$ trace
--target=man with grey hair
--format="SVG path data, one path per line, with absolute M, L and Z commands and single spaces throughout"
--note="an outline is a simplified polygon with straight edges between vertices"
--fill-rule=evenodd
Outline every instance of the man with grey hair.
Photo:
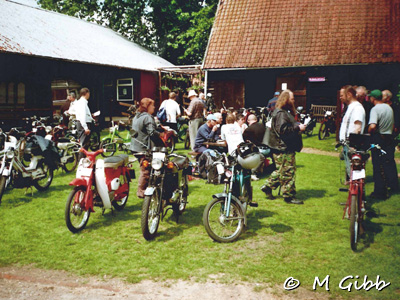
M 394 116 L 394 124 L 393 133 L 394 137 L 398 136 L 400 132 L 400 107 L 398 101 L 394 102 L 392 100 L 392 94 L 389 90 L 385 90 L 383 91 L 382 92 L 382 101 L 387 104 L 392 108 Z
M 367 90 L 365 86 L 359 86 L 357 87 L 356 88 L 356 96 L 357 100 L 361 103 L 364 108 L 365 112 L 365 125 L 364 129 L 366 133 L 368 126 L 370 114 L 371 108 L 372 110 L 373 105 L 368 99 L 367 94 Z

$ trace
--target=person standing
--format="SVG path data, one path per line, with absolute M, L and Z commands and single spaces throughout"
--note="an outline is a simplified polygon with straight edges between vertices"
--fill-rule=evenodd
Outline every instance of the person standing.
M 373 167 L 374 190 L 371 196 L 377 198 L 385 199 L 388 197 L 387 188 L 390 188 L 391 192 L 395 193 L 399 191 L 398 176 L 396 164 L 394 158 L 395 147 L 392 132 L 393 132 L 394 116 L 392 108 L 382 100 L 382 94 L 380 90 L 373 90 L 369 95 L 371 102 L 375 105 L 371 110 L 368 132 L 371 133 L 372 143 L 377 144 L 387 153 L 383 156 L 380 151 L 375 149 L 371 151 Z
M 169 99 L 164 100 L 161 105 L 159 109 L 165 108 L 166 112 L 167 118 L 165 125 L 168 126 L 176 131 L 178 131 L 177 124 L 177 118 L 181 115 L 181 111 L 179 105 L 176 101 L 177 96 L 175 92 L 171 92 L 170 94 L 169 92 Z
M 399 103 L 398 101 L 394 102 L 392 100 L 392 94 L 389 90 L 386 90 L 382 91 L 382 101 L 387 104 L 392 108 L 394 116 L 394 121 L 393 136 L 394 138 L 398 136 L 400 132 L 400 108 Z
M 191 147 L 192 151 L 194 151 L 196 135 L 198 130 L 202 124 L 205 112 L 205 107 L 203 103 L 200 99 L 197 98 L 197 94 L 194 90 L 190 90 L 188 96 L 190 100 L 190 102 L 189 106 L 185 111 L 187 115 L 188 115 L 190 119 L 189 124 L 189 134 Z
M 342 121 L 339 133 L 339 140 L 344 141 L 348 139 L 350 133 L 361 134 L 363 133 L 365 125 L 365 110 L 361 103 L 356 99 L 356 91 L 351 85 L 347 85 L 342 87 L 340 91 L 340 99 L 343 104 L 347 105 L 347 109 Z M 351 165 L 349 155 L 348 157 L 349 148 L 346 144 L 343 147 L 343 153 L 346 166 L 346 180 L 347 182 L 350 174 L 350 169 Z
M 90 93 L 89 89 L 85 87 L 80 90 L 80 98 L 74 106 L 74 109 L 77 122 L 77 128 L 79 141 L 82 147 L 88 150 L 92 125 L 94 121 L 88 105 L 88 101 L 90 97 Z
M 68 126 L 69 122 L 70 119 L 75 118 L 74 106 L 76 103 L 76 96 L 74 92 L 70 92 L 68 96 L 66 101 L 65 102 L 61 107 L 60 111 L 62 118 L 62 123 L 64 126 Z
M 356 96 L 357 100 L 361 103 L 364 108 L 365 112 L 365 127 L 363 131 L 367 132 L 368 127 L 370 112 L 373 106 L 373 105 L 368 99 L 367 95 L 367 91 L 366 87 L 362 86 L 358 86 L 356 89 Z
M 150 167 L 142 165 L 145 158 L 145 155 L 135 155 L 135 153 L 143 152 L 155 146 L 163 146 L 163 143 L 159 136 L 154 118 L 152 115 L 155 110 L 155 101 L 149 98 L 143 98 L 140 102 L 137 114 L 135 116 L 132 121 L 132 129 L 134 132 L 131 140 L 130 149 L 139 161 L 140 167 L 140 175 L 138 181 L 137 197 L 144 198 L 144 193 L 148 185 L 150 174 Z
M 276 107 L 272 115 L 270 137 L 267 145 L 273 150 L 273 157 L 276 165 L 276 169 L 267 180 L 261 190 L 266 194 L 267 198 L 271 200 L 275 199 L 271 192 L 279 186 L 281 186 L 285 203 L 296 204 L 303 204 L 303 201 L 295 199 L 296 190 L 295 185 L 295 174 L 296 168 L 295 153 L 300 151 L 302 147 L 302 140 L 301 131 L 305 131 L 306 125 L 297 123 L 295 119 L 294 97 L 293 92 L 289 90 L 285 90 L 280 95 L 276 104 Z
M 276 104 L 277 101 L 280 94 L 280 92 L 278 91 L 274 93 L 274 97 L 268 101 L 267 106 L 267 111 L 268 109 L 269 113 L 272 113 L 274 111 Z

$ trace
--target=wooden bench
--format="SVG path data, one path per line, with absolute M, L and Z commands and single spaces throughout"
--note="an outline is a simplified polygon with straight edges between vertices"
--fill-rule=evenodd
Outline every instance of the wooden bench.
M 336 106 L 322 105 L 313 105 L 312 103 L 311 108 L 311 112 L 312 112 L 314 117 L 316 117 L 318 121 L 320 121 L 324 118 L 326 110 L 327 111 L 337 112 L 336 111 Z

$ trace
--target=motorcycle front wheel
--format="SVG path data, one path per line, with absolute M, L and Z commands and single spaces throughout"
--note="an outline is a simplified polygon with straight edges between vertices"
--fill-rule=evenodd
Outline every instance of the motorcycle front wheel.
M 325 138 L 327 134 L 327 127 L 325 121 L 323 124 L 322 122 L 319 130 L 319 135 L 318 133 L 319 140 L 321 140 L 325 139 Z
M 178 203 L 173 203 L 172 206 L 174 213 L 178 216 L 182 215 L 182 214 L 185 210 L 187 202 L 188 190 L 188 175 L 182 175 L 181 184 L 180 186 L 182 190 L 182 193 L 177 202 Z
M 161 210 L 160 212 L 161 204 L 161 197 L 159 189 L 155 189 L 153 194 L 150 196 L 145 196 L 142 207 L 141 221 L 141 225 L 143 237 L 147 240 L 151 240 L 155 238 L 159 226 L 161 215 Z
M 66 224 L 68 228 L 72 233 L 76 233 L 80 231 L 87 225 L 90 215 L 90 210 L 84 210 L 83 205 L 84 205 L 83 201 L 85 197 L 86 193 L 86 187 L 81 186 L 79 187 L 75 187 L 71 192 L 68 197 L 65 210 L 65 218 Z
M 116 144 L 112 142 L 110 138 L 107 138 L 101 142 L 99 147 L 106 150 L 106 152 L 101 153 L 103 157 L 109 157 L 114 155 L 114 154 L 117 150 Z
M 99 149 L 100 143 L 100 133 L 98 132 L 93 132 L 90 137 L 89 148 L 92 151 L 97 151 Z
M 52 169 L 42 160 L 37 167 L 42 169 L 44 173 L 44 177 L 40 179 L 33 181 L 33 184 L 35 188 L 39 191 L 44 191 L 48 189 L 52 182 L 53 178 L 53 169 Z
M 203 223 L 208 234 L 212 239 L 218 242 L 225 243 L 232 242 L 239 238 L 243 230 L 244 226 L 244 214 L 241 206 L 235 201 L 231 201 L 229 217 L 225 217 L 225 198 L 215 198 L 208 203 L 204 211 L 203 216 Z

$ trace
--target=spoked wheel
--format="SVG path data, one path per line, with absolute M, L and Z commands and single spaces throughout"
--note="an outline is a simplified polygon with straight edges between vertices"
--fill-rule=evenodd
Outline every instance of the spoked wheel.
M 176 216 L 181 216 L 184 211 L 186 207 L 187 202 L 188 190 L 188 175 L 182 175 L 181 184 L 182 193 L 178 199 L 177 203 L 173 203 L 172 206 L 174 212 Z
M 183 142 L 184 140 L 185 142 L 187 132 L 188 126 L 187 124 L 183 124 L 179 130 L 178 135 L 178 139 Z
M 89 148 L 92 151 L 97 151 L 100 147 L 100 133 L 98 132 L 93 132 L 90 137 Z
M 53 169 L 51 169 L 43 160 L 38 164 L 38 168 L 40 168 L 43 170 L 44 176 L 40 179 L 33 181 L 33 184 L 35 188 L 39 191 L 43 191 L 48 189 L 52 182 L 53 178 Z
M 24 166 L 25 167 L 29 167 L 30 163 L 30 161 L 25 160 L 24 157 L 24 152 L 26 145 L 26 140 L 24 137 L 19 144 L 18 151 L 18 157 L 20 161 Z
M 0 181 L 0 205 L 1 203 L 2 197 L 5 191 L 6 187 L 6 185 L 7 177 L 3 176 L 1 176 Z
M 173 153 L 175 149 L 175 138 L 172 134 L 172 136 L 170 136 L 166 142 L 166 145 L 167 143 L 169 149 L 169 153 Z
M 125 177 L 125 184 L 127 184 L 128 188 L 126 196 L 119 200 L 114 200 L 112 203 L 112 204 L 115 209 L 119 211 L 123 210 L 128 200 L 129 194 L 129 182 L 128 182 Z
M 155 238 L 157 232 L 161 217 L 161 213 L 160 209 L 161 205 L 161 198 L 160 191 L 156 188 L 151 196 L 145 196 L 142 207 L 141 224 L 142 231 L 143 235 L 146 240 L 151 240 Z
M 319 135 L 318 133 L 319 140 L 322 140 L 326 137 L 327 133 L 327 126 L 325 122 L 323 124 L 322 122 L 319 130 Z
M 208 234 L 212 239 L 218 242 L 226 243 L 235 241 L 239 237 L 243 230 L 244 226 L 244 214 L 241 206 L 237 202 L 232 200 L 230 207 L 230 212 L 228 217 L 226 217 L 224 208 L 225 204 L 225 198 L 215 198 L 207 204 L 203 214 L 203 223 Z
M 72 147 L 65 150 L 66 151 L 65 156 L 69 157 L 67 161 L 63 166 L 63 169 L 68 173 L 73 171 L 76 169 L 78 162 L 78 153 L 75 152 L 73 147 Z
M 357 195 L 352 195 L 351 201 L 350 220 L 350 240 L 351 248 L 353 251 L 357 250 L 357 244 L 359 232 L 358 211 L 358 202 Z
M 190 147 L 190 142 L 189 129 L 187 129 L 185 139 L 184 147 L 185 149 L 189 149 Z
M 101 142 L 99 147 L 106 150 L 106 152 L 101 153 L 103 157 L 108 157 L 112 156 L 116 152 L 117 148 L 115 143 L 112 143 L 110 138 L 107 138 Z
M 76 233 L 80 231 L 87 225 L 90 215 L 90 211 L 88 210 L 85 211 L 83 205 L 84 205 L 83 201 L 85 197 L 86 193 L 86 187 L 80 186 L 82 187 L 75 187 L 71 192 L 68 197 L 65 210 L 65 218 L 66 224 L 68 228 L 72 233 Z

